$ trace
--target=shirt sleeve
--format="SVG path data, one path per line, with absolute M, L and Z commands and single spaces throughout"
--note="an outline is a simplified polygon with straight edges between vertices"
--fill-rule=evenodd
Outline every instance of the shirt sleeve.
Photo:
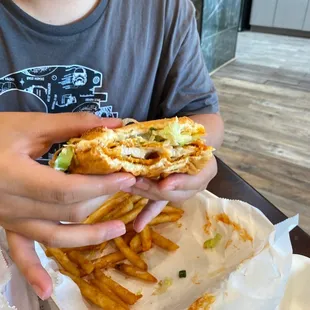
M 202 52 L 195 14 L 195 8 L 190 0 L 179 0 L 179 6 L 176 21 L 171 25 L 170 44 L 169 52 L 167 53 L 169 60 L 169 70 L 166 76 L 158 111 L 157 118 L 202 114 L 210 114 L 219 112 L 219 106 L 217 93 L 206 66 Z

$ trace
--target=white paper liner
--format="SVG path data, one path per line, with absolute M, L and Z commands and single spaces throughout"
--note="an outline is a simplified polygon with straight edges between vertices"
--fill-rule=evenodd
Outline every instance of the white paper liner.
M 184 204 L 185 215 L 180 222 L 182 226 L 175 223 L 159 226 L 154 229 L 179 244 L 181 248 L 174 253 L 168 253 L 156 247 L 144 254 L 149 266 L 149 271 L 160 280 L 168 277 L 173 279 L 173 285 L 162 295 L 152 295 L 156 285 L 146 284 L 133 279 L 128 279 L 113 270 L 108 272 L 114 279 L 132 291 L 137 292 L 142 289 L 143 297 L 132 309 L 186 310 L 197 299 L 206 293 L 213 294 L 216 299 L 210 309 L 267 310 L 273 310 L 280 304 L 291 266 L 292 256 L 292 249 L 288 232 L 298 224 L 298 217 L 294 217 L 274 227 L 260 211 L 243 202 L 216 198 L 207 192 L 202 192 Z M 92 310 L 98 308 L 90 304 L 83 299 L 77 286 L 68 278 L 59 273 L 57 264 L 51 259 L 46 257 L 44 252 L 40 246 L 36 243 L 36 249 L 44 267 L 52 277 L 54 285 L 54 291 L 52 299 L 60 310 Z M 231 221 L 237 223 L 253 237 L 253 242 L 241 240 L 239 234 L 229 226 L 215 221 L 214 217 L 222 212 L 228 215 Z M 213 236 L 215 232 L 219 232 L 223 237 L 216 250 L 203 250 L 203 242 Z M 203 228 L 206 223 L 206 212 L 212 222 L 211 236 L 206 234 Z M 184 268 L 187 272 L 187 278 L 179 279 L 178 272 Z M 50 310 L 58 309 L 51 303 L 43 309 Z M 18 310 L 35 310 L 38 308 L 18 307 Z M 226 250 L 225 247 L 230 239 L 232 242 Z

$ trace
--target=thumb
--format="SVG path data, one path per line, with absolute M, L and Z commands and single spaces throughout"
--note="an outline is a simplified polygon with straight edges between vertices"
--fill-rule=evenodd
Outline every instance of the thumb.
M 49 114 L 43 114 L 36 118 L 35 122 L 37 123 L 36 125 L 32 122 L 33 128 L 40 128 L 38 133 L 38 129 L 36 129 L 36 133 L 43 137 L 51 143 L 58 143 L 66 141 L 71 138 L 78 137 L 86 131 L 92 129 L 96 127 L 100 127 L 115 128 L 122 126 L 122 123 L 120 119 L 106 118 L 101 118 L 93 114 L 89 113 L 82 112 L 80 113 L 71 113 Z

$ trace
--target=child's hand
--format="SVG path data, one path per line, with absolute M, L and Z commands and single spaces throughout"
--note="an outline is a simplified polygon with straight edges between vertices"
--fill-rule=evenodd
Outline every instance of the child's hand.
M 125 233 L 125 225 L 121 221 L 116 221 L 91 225 L 61 225 L 60 221 L 71 222 L 80 221 L 88 215 L 106 199 L 105 195 L 111 194 L 135 184 L 135 178 L 130 174 L 124 173 L 101 176 L 68 175 L 57 171 L 49 167 L 38 164 L 34 159 L 46 153 L 52 144 L 65 141 L 72 137 L 81 135 L 86 130 L 99 126 L 115 127 L 122 125 L 119 120 L 100 119 L 94 115 L 81 113 L 60 114 L 50 115 L 42 113 L 0 113 L 0 223 L 7 231 L 10 249 L 13 259 L 31 285 L 35 288 L 42 298 L 49 298 L 52 282 L 40 264 L 33 248 L 33 239 L 51 247 L 70 247 L 97 244 Z
M 159 182 L 155 182 L 147 179 L 139 179 L 135 185 L 127 191 L 152 200 L 135 221 L 135 228 L 137 231 L 141 231 L 147 223 L 159 214 L 166 205 L 168 201 L 173 202 L 181 202 L 190 198 L 199 192 L 206 189 L 209 183 L 217 174 L 217 163 L 215 158 L 213 157 L 202 171 L 197 175 L 193 176 L 182 174 L 178 174 L 172 175 Z

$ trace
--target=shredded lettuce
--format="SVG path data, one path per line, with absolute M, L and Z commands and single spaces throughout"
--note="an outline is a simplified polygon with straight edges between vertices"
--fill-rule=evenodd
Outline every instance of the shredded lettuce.
M 169 287 L 172 286 L 173 282 L 172 278 L 166 277 L 165 279 L 160 281 L 158 284 L 157 288 L 155 290 L 152 295 L 160 295 L 166 293 Z
M 190 143 L 197 139 L 197 135 L 194 137 L 190 135 L 181 133 L 181 127 L 177 119 L 176 121 L 168 125 L 163 129 L 156 132 L 156 135 L 161 137 L 167 140 L 174 146 L 180 145 L 182 146 Z
M 71 163 L 74 153 L 74 151 L 72 147 L 68 146 L 66 147 L 64 147 L 60 153 L 55 161 L 54 167 L 56 170 L 63 171 L 67 171 Z
M 204 248 L 207 249 L 212 249 L 216 247 L 218 245 L 222 238 L 222 235 L 218 233 L 217 233 L 215 237 L 204 242 Z
M 175 146 L 183 146 L 192 143 L 192 142 L 200 139 L 201 135 L 197 134 L 195 135 L 185 134 L 181 132 L 181 127 L 177 119 L 175 122 L 171 123 L 164 128 L 160 130 L 153 127 L 152 127 L 145 133 L 140 135 L 141 138 L 147 141 L 151 141 L 162 142 L 167 141 L 170 145 Z

